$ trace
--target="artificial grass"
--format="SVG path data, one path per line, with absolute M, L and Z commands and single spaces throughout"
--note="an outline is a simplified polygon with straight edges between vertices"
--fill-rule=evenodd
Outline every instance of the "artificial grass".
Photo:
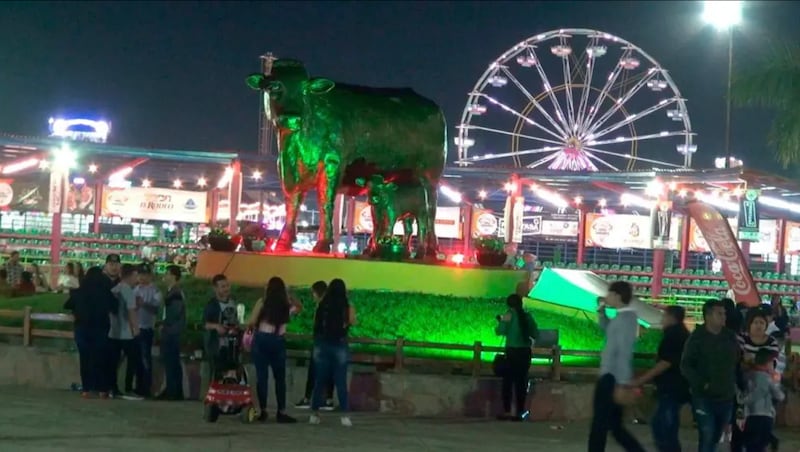
M 506 311 L 504 300 L 479 298 L 461 298 L 412 293 L 353 290 L 349 292 L 350 303 L 356 308 L 359 322 L 351 330 L 351 337 L 394 339 L 401 337 L 411 341 L 416 341 L 471 345 L 480 340 L 484 346 L 501 346 L 501 338 L 494 334 L 495 316 Z M 568 350 L 600 350 L 604 337 L 595 322 L 587 318 L 581 313 L 570 314 L 549 308 L 544 304 L 538 304 L 530 310 L 541 329 L 558 329 L 562 348 Z M 210 282 L 198 279 L 186 279 L 182 285 L 188 300 L 187 315 L 190 329 L 198 330 L 202 321 L 202 310 L 212 295 Z M 34 312 L 61 312 L 66 294 L 41 294 L 24 298 L 0 299 L 0 309 L 20 309 L 29 305 Z M 306 288 L 293 288 L 291 292 L 303 302 L 305 309 L 289 325 L 288 332 L 298 334 L 311 334 L 314 308 L 310 290 Z M 263 292 L 258 289 L 234 286 L 231 293 L 235 302 L 246 304 L 248 316 L 253 305 Z M 637 343 L 637 352 L 653 353 L 661 336 L 659 331 L 647 330 Z M 409 349 L 408 355 L 462 358 L 471 358 L 471 352 L 459 352 L 439 350 Z M 575 359 L 564 356 L 564 364 L 581 364 L 590 365 L 597 360 Z M 199 334 L 195 332 L 187 335 L 187 339 L 193 346 L 200 347 Z M 67 324 L 56 325 L 49 322 L 36 322 L 37 327 L 72 328 Z M 1 324 L 20 324 L 22 320 L 0 319 Z M 391 352 L 391 347 L 372 347 L 368 350 Z

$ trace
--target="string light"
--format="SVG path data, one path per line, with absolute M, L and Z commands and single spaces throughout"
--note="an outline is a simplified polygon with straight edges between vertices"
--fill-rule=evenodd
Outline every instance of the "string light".
M 253 173 L 253 179 L 258 180 L 260 180 L 262 176 L 262 175 L 261 171 L 257 170 L 256 169 Z
M 197 185 L 201 187 L 206 187 L 207 183 L 207 182 L 206 178 L 201 176 L 201 177 L 198 178 Z
M 576 196 L 574 199 L 575 206 L 576 205 L 581 205 L 581 204 L 583 200 L 581 196 Z
M 598 202 L 598 204 L 601 208 L 605 208 L 607 204 L 607 202 L 605 198 L 601 198 Z
M 98 170 L 98 166 L 95 164 L 93 163 L 88 166 L 88 171 L 93 174 L 97 172 Z
M 181 180 L 179 179 L 175 179 L 173 183 L 173 187 L 177 189 L 181 188 L 182 184 Z
M 484 190 L 480 190 L 478 194 L 478 197 L 482 200 L 484 200 L 487 196 L 487 192 Z
M 151 182 L 147 179 L 143 179 L 141 184 L 143 188 L 150 188 L 151 186 Z

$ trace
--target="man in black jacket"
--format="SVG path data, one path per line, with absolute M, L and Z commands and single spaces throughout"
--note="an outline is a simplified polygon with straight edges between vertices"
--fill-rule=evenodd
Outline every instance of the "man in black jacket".
M 692 406 L 699 433 L 698 452 L 713 452 L 717 450 L 717 446 L 725 426 L 729 424 L 733 414 L 737 385 L 737 369 L 740 358 L 740 350 L 736 334 L 726 327 L 725 305 L 720 301 L 712 300 L 705 303 L 703 307 L 704 324 L 696 326 L 686 343 L 681 362 L 681 372 L 689 383 L 692 399 Z
M 165 298 L 165 314 L 161 332 L 161 354 L 165 370 L 165 391 L 157 397 L 162 400 L 183 400 L 183 374 L 180 353 L 181 336 L 186 324 L 185 296 L 179 284 L 181 277 L 181 270 L 177 265 L 168 266 L 165 278 L 168 288 L 168 292 Z

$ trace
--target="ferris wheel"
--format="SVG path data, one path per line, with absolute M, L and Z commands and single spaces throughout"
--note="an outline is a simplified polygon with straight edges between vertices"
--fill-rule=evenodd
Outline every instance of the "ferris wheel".
M 642 49 L 623 39 L 605 32 L 585 29 L 560 29 L 537 35 L 519 43 L 492 61 L 469 95 L 455 139 L 459 165 L 508 165 L 566 171 L 618 171 L 638 169 L 690 167 L 697 146 L 692 143 L 693 135 L 685 101 L 667 71 Z

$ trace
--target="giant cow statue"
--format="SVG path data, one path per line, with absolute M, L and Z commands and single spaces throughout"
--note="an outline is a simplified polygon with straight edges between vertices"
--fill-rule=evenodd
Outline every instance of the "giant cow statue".
M 276 246 L 277 250 L 290 250 L 295 239 L 297 215 L 306 191 L 316 189 L 321 216 L 315 252 L 330 252 L 333 241 L 332 220 L 336 193 L 358 196 L 365 194 L 367 188 L 357 185 L 356 179 L 367 179 L 376 174 L 397 185 L 419 185 L 425 191 L 429 218 L 435 219 L 438 186 L 446 159 L 446 126 L 443 112 L 435 103 L 407 88 L 374 88 L 342 84 L 323 78 L 310 78 L 303 64 L 297 60 L 280 59 L 273 61 L 270 74 L 253 74 L 246 79 L 251 88 L 265 91 L 265 109 L 277 132 L 279 149 L 278 169 L 286 202 L 286 222 Z M 435 255 L 437 248 L 435 233 L 432 226 L 422 238 L 421 257 Z

